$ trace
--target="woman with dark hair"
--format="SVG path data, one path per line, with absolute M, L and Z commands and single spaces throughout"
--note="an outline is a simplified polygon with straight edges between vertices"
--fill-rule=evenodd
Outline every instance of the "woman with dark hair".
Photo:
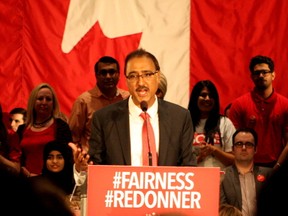
M 42 172 L 41 176 L 46 178 L 50 181 L 55 185 L 65 192 L 65 194 L 69 195 L 72 193 L 75 183 L 73 173 L 73 160 L 72 149 L 68 145 L 68 143 L 61 143 L 58 141 L 54 140 L 49 142 L 44 146 L 43 159 L 43 165 Z
M 75 186 L 75 182 L 73 172 L 73 163 L 74 165 L 72 149 L 68 145 L 68 143 L 59 141 L 58 140 L 54 140 L 49 142 L 44 146 L 43 155 L 43 165 L 42 172 L 40 175 L 29 178 L 34 185 L 46 184 L 46 182 L 54 187 L 61 194 L 66 197 L 66 201 L 70 201 L 70 205 L 73 210 L 71 200 L 74 195 L 75 191 L 73 192 Z M 76 207 L 80 208 L 80 205 Z
M 219 167 L 222 169 L 233 163 L 234 159 L 232 152 L 232 136 L 235 131 L 235 128 L 230 119 L 220 114 L 220 105 L 218 92 L 214 84 L 209 80 L 202 80 L 197 83 L 192 90 L 188 107 L 191 115 L 195 133 L 193 143 L 194 149 L 197 156 L 198 166 L 211 167 Z

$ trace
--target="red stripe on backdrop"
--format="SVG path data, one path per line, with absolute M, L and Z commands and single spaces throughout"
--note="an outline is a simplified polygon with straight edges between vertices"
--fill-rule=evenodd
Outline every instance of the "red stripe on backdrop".
M 21 29 L 23 28 L 22 24 L 23 18 L 22 14 L 23 6 L 19 0 L 14 0 L 8 1 L 0 1 L 0 21 L 1 25 L 0 32 L 0 91 L 0 101 L 2 104 L 3 111 L 7 111 L 8 107 L 18 104 L 21 97 L 15 97 L 16 92 L 21 96 L 22 83 L 21 70 L 21 66 L 20 62 L 22 57 L 21 55 L 22 49 Z
M 287 61 L 287 50 L 288 46 L 286 38 L 288 34 L 288 19 L 287 15 L 288 1 L 254 0 L 255 1 L 245 0 L 191 0 L 191 59 L 190 63 L 191 71 L 191 89 L 197 81 L 204 79 L 209 79 L 214 82 L 219 91 L 222 108 L 232 101 L 235 98 L 250 90 L 253 86 L 250 77 L 248 68 L 251 57 L 259 54 L 269 56 L 273 58 L 275 63 L 276 79 L 274 83 L 275 90 L 286 96 L 288 95 L 288 89 L 287 85 L 283 85 L 286 79 Z

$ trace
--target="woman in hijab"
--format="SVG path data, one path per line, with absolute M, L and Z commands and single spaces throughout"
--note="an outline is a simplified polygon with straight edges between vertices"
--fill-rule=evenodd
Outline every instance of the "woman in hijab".
M 66 195 L 70 195 L 72 193 L 75 183 L 73 175 L 73 160 L 72 151 L 70 147 L 69 147 L 67 143 L 61 143 L 58 141 L 54 140 L 49 142 L 44 146 L 43 159 L 43 163 L 42 174 L 38 177 L 46 179 L 63 191 Z

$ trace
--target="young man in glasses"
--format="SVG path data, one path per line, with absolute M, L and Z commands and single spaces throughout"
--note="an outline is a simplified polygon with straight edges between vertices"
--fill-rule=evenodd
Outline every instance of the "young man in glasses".
M 254 88 L 251 92 L 247 93 L 233 101 L 230 111 L 229 116 L 233 123 L 236 129 L 242 127 L 246 127 L 253 128 L 257 133 L 259 137 L 259 145 L 253 161 L 258 165 L 277 168 L 282 164 L 286 157 L 287 151 L 283 151 L 288 141 L 288 99 L 275 91 L 272 84 L 275 78 L 276 74 L 274 70 L 274 63 L 271 58 L 264 56 L 256 56 L 251 59 L 249 68 L 251 78 L 254 84 Z
M 224 203 L 232 205 L 236 207 L 242 211 L 243 216 L 255 216 L 257 209 L 257 201 L 259 193 L 264 184 L 271 174 L 272 168 L 263 167 L 257 166 L 253 163 L 255 153 L 257 152 L 257 148 L 258 138 L 257 133 L 253 129 L 249 128 L 238 128 L 232 137 L 233 143 L 233 152 L 235 156 L 234 164 L 226 168 L 222 178 L 220 190 L 220 204 L 224 204 Z
M 129 96 L 129 92 L 119 88 L 117 88 L 120 73 L 119 64 L 117 60 L 109 56 L 102 56 L 96 63 L 94 67 L 95 75 L 97 81 L 94 88 L 83 93 L 78 97 L 74 103 L 72 108 L 71 113 L 69 120 L 69 125 L 72 132 L 73 142 L 78 144 L 83 149 L 88 151 L 89 147 L 88 141 L 91 135 L 91 123 L 92 115 L 95 111 L 100 109 L 108 105 L 122 100 Z

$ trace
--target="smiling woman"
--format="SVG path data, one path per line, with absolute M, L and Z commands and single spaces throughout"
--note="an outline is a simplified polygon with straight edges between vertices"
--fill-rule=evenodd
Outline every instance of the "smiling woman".
M 74 164 L 73 160 L 72 149 L 69 147 L 67 142 L 62 142 L 54 140 L 47 143 L 44 147 L 44 149 L 42 154 L 43 158 L 43 162 L 42 173 L 43 174 L 29 178 L 30 181 L 35 184 L 38 185 L 48 182 L 50 184 L 62 194 L 66 197 L 65 201 L 68 201 L 73 191 L 75 184 L 73 173 L 73 164 Z
M 64 191 L 64 193 L 68 195 L 71 194 L 75 183 L 73 176 L 73 162 L 72 151 L 68 144 L 59 142 L 59 141 L 54 140 L 47 143 L 44 148 L 43 155 L 43 164 L 42 173 L 40 176 L 41 178 L 45 178 L 50 181 L 56 186 L 60 189 Z
M 232 136 L 235 130 L 235 129 L 232 123 L 228 118 L 221 115 L 219 111 L 220 110 L 219 97 L 218 92 L 214 84 L 209 80 L 202 80 L 195 84 L 191 94 L 188 108 L 190 111 L 195 132 L 194 135 L 193 145 L 196 153 L 198 162 L 198 166 L 211 167 L 219 167 L 223 169 L 228 165 L 233 163 L 234 156 L 231 154 L 232 150 Z

